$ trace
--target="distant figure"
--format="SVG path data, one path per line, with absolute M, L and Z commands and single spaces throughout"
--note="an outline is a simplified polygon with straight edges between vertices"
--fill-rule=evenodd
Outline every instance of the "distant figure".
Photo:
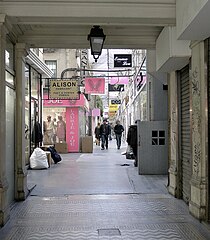
M 134 165 L 136 168 L 138 164 L 137 157 L 137 125 L 131 125 L 128 130 L 127 139 L 128 146 L 129 144 L 132 147 L 135 158 Z
M 120 149 L 121 145 L 121 141 L 123 130 L 124 132 L 124 127 L 121 125 L 119 119 L 118 121 L 117 119 L 116 124 L 114 128 L 114 130 L 116 137 L 117 149 Z
M 107 124 L 106 118 L 105 120 L 104 118 L 103 123 L 100 127 L 101 144 L 101 150 L 105 150 L 104 149 L 105 146 L 107 150 L 108 148 L 108 137 L 111 132 L 111 128 L 109 124 Z
M 63 121 L 62 116 L 58 116 L 57 127 L 57 135 L 59 142 L 64 142 L 66 138 L 66 123 Z
M 53 139 L 54 123 L 51 119 L 51 116 L 47 116 L 47 121 L 44 122 L 44 144 L 53 144 Z
M 95 137 L 96 145 L 100 146 L 100 124 L 99 122 L 95 128 L 95 132 L 94 130 Z
M 54 126 L 53 133 L 53 143 L 56 143 L 56 137 L 57 127 L 56 118 L 54 118 L 53 121 Z

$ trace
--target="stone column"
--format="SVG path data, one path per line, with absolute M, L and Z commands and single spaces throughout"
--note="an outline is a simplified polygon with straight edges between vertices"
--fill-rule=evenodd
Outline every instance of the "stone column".
M 17 201 L 24 200 L 27 196 L 28 192 L 27 185 L 27 172 L 25 164 L 25 57 L 26 57 L 28 53 L 26 49 L 26 45 L 23 43 L 19 43 L 17 44 L 16 45 L 16 55 L 15 53 L 16 59 L 15 57 L 16 69 L 16 116 L 15 137 L 16 135 L 15 144 L 15 157 L 16 155 L 15 164 L 15 170 L 16 168 L 15 177 L 16 181 L 15 192 L 15 197 Z
M 199 219 L 206 219 L 207 203 L 206 195 L 207 189 L 207 164 L 208 148 L 206 142 L 208 135 L 208 128 L 207 124 L 208 122 L 206 108 L 207 110 L 207 81 L 205 63 L 205 46 L 203 41 L 201 42 L 195 42 L 191 44 L 192 52 L 192 64 L 190 84 L 191 111 L 191 132 L 192 145 L 192 167 L 191 190 L 191 198 L 189 204 L 189 209 L 192 215 Z
M 168 93 L 169 99 L 169 184 L 168 188 L 169 192 L 170 193 L 176 197 L 181 197 L 180 184 L 179 185 L 180 179 L 180 171 L 178 159 L 179 148 L 178 147 L 178 116 L 178 93 L 177 76 L 175 72 L 170 73 L 170 78 L 168 86 L 169 86 L 169 95 Z
M 6 116 L 6 107 L 5 94 L 6 90 L 5 73 L 5 59 L 6 37 L 6 29 L 4 25 L 4 18 L 1 18 L 1 14 L 0 17 L 0 87 L 1 91 L 0 98 L 0 137 L 1 141 L 0 148 L 0 197 L 0 226 L 2 226 L 5 224 L 9 217 L 9 206 L 5 205 L 7 204 L 6 198 L 7 194 L 8 184 L 6 177 Z

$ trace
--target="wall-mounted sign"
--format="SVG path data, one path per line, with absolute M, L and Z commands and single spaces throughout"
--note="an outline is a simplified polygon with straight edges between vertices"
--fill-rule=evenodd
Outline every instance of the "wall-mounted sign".
M 113 99 L 112 101 L 111 99 L 111 104 L 121 104 L 121 100 L 117 99 Z
M 108 86 L 108 90 L 111 92 L 112 91 L 117 91 L 121 92 L 124 91 L 124 85 L 122 84 L 117 84 L 113 85 L 109 84 Z
M 126 67 L 132 67 L 132 55 L 130 54 L 114 54 L 114 67 L 121 67 L 125 68 Z
M 79 95 L 78 82 L 77 80 L 69 79 L 52 79 L 50 80 L 49 91 L 49 98 L 52 99 L 79 99 Z

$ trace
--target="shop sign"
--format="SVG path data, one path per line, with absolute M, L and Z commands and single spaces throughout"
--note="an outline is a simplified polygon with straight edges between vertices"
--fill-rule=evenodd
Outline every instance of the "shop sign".
M 132 55 L 130 54 L 114 54 L 114 67 L 121 67 L 125 68 L 126 67 L 132 67 Z
M 121 104 L 121 100 L 117 99 L 113 99 L 112 101 L 111 99 L 111 104 Z
M 118 105 L 114 104 L 115 105 L 110 104 L 109 107 L 109 112 L 114 112 L 118 110 Z
M 124 85 L 122 84 L 117 84 L 113 85 L 109 84 L 108 87 L 109 92 L 117 91 L 120 92 L 124 91 Z
M 49 98 L 52 99 L 79 99 L 78 86 L 78 81 L 74 79 L 52 79 L 50 80 L 49 93 Z

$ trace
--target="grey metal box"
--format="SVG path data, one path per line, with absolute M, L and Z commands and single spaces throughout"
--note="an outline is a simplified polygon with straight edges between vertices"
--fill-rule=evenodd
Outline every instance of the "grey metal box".
M 159 175 L 168 173 L 168 121 L 141 121 L 137 120 L 138 132 L 138 169 L 139 174 L 157 174 Z

